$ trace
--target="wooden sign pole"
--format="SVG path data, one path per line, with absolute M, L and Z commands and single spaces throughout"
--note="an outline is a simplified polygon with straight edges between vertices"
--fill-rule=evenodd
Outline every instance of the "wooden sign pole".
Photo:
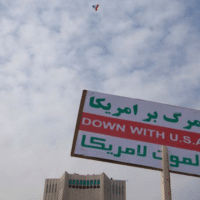
M 169 166 L 168 151 L 166 146 L 162 146 L 162 163 L 161 180 L 161 186 L 162 200 L 172 200 L 171 190 L 170 177 Z

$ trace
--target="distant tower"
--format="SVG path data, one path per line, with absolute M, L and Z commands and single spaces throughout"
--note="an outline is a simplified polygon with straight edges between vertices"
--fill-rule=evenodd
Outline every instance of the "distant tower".
M 45 186 L 44 191 L 43 200 L 126 200 L 126 181 L 122 180 L 116 180 L 110 179 L 105 175 L 107 174 L 103 173 L 99 175 L 86 175 L 72 174 L 68 174 L 66 171 L 61 178 L 57 179 L 46 179 L 45 182 Z

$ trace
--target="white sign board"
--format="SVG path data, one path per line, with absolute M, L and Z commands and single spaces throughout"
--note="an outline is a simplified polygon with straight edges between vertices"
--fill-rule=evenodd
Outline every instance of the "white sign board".
M 174 106 L 141 100 L 122 97 L 84 90 L 80 107 L 71 155 L 73 156 L 109 162 L 158 170 L 162 170 L 161 161 L 161 144 L 168 147 L 169 156 L 170 172 L 195 176 L 200 176 L 200 166 L 199 162 L 200 154 L 200 112 L 195 110 Z

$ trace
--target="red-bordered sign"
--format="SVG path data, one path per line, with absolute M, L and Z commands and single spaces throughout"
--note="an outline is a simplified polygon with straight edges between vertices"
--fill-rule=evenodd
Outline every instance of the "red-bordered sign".
M 157 170 L 162 170 L 161 161 L 161 145 L 168 146 L 170 168 L 170 172 L 185 174 L 192 176 L 200 176 L 200 165 L 199 161 L 200 153 L 200 112 L 195 110 L 147 101 L 122 97 L 84 90 L 82 96 L 73 143 L 71 154 L 72 156 L 120 164 L 132 166 L 141 167 Z

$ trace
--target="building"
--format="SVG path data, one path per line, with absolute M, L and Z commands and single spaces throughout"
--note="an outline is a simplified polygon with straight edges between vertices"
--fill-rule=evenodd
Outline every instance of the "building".
M 66 172 L 60 177 L 62 178 L 54 179 L 46 179 L 45 182 L 43 200 L 126 200 L 126 181 L 109 179 L 106 175 L 105 173 L 99 174 L 101 175 L 85 175 L 73 174 L 69 174 Z

